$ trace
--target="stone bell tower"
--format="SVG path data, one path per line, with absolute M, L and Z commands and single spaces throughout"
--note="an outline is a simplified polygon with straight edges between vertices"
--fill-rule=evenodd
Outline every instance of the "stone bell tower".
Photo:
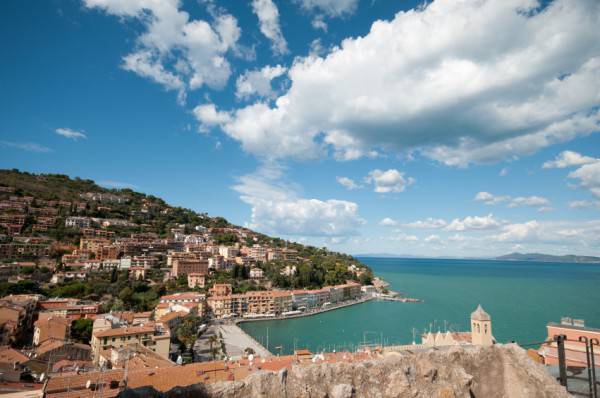
M 471 315 L 471 340 L 473 345 L 479 345 L 488 346 L 494 344 L 494 339 L 492 333 L 492 328 L 491 317 L 479 304 L 477 308 Z

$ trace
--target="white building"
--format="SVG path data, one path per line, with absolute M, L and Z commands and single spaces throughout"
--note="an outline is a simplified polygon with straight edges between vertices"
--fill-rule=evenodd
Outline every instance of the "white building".
M 91 219 L 87 217 L 79 217 L 73 216 L 71 217 L 67 217 L 65 221 L 65 227 L 72 228 L 79 228 L 77 229 L 85 228 L 89 228 L 91 224 Z
M 259 279 L 263 278 L 264 274 L 264 271 L 261 269 L 257 267 L 253 267 L 255 268 L 251 268 L 249 275 L 251 279 Z

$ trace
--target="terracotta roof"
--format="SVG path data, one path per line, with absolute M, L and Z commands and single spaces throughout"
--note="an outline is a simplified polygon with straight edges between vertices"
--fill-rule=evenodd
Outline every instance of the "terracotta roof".
M 119 328 L 109 329 L 95 333 L 94 334 L 95 336 L 100 338 L 103 337 L 112 337 L 130 335 L 145 333 L 154 333 L 155 328 L 153 324 L 149 326 L 139 326 Z
M 22 363 L 26 362 L 30 359 L 21 352 L 12 348 L 8 346 L 0 346 L 0 363 L 8 363 L 13 364 L 17 362 Z

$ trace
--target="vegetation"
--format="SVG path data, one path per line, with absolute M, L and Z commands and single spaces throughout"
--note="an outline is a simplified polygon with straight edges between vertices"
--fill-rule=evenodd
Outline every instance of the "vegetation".
M 93 325 L 93 319 L 82 318 L 73 321 L 71 327 L 71 339 L 74 341 L 83 343 L 88 344 L 91 339 L 92 335 Z

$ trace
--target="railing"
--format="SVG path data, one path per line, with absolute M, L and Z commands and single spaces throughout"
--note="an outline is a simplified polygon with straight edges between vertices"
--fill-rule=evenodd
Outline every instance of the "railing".
M 590 398 L 600 398 L 598 391 L 598 385 L 600 385 L 596 378 L 595 347 L 597 351 L 600 347 L 600 341 L 596 338 L 588 338 L 585 336 L 581 336 L 576 340 L 568 340 L 566 335 L 557 335 L 552 338 L 557 345 L 559 368 L 559 375 L 558 380 L 561 385 L 565 387 L 568 392 L 579 395 L 586 396 Z M 568 371 L 567 360 L 565 350 L 565 343 L 569 341 L 583 343 L 585 347 L 586 362 L 587 378 L 575 375 L 568 375 Z M 584 381 L 588 381 L 588 393 L 580 391 L 569 390 L 569 379 Z

